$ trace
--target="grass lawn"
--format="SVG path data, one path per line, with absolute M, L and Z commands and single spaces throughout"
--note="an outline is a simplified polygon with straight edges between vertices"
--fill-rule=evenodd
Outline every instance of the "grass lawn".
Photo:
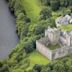
M 59 44 L 54 45 L 50 44 L 47 46 L 50 50 L 53 50 L 61 47 L 60 46 Z
M 59 27 L 65 31 L 69 31 L 72 30 L 72 24 L 67 24 L 69 25 L 61 25 L 63 26 Z
M 36 22 L 38 20 L 40 11 L 41 11 L 41 2 L 40 4 L 39 0 L 22 0 L 23 2 L 22 1 L 23 5 L 23 6 L 27 14 L 27 16 L 31 18 L 31 20 Z
M 30 61 L 30 67 L 27 69 L 31 69 L 35 64 L 45 65 L 51 62 L 49 61 L 51 60 L 49 60 L 38 52 L 36 51 L 35 51 L 31 53 L 29 57 Z

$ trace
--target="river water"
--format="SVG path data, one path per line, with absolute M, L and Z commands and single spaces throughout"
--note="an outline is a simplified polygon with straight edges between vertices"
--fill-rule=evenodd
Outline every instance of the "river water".
M 15 31 L 16 31 L 15 20 L 11 14 L 8 8 L 8 4 L 4 1 L 6 0 L 0 0 L 0 59 L 2 59 L 7 58 L 13 47 L 14 49 L 18 41 L 18 38 Z

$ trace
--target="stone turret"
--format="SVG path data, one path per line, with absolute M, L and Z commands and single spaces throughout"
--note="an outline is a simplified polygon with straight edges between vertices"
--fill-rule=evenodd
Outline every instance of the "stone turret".
M 49 26 L 47 30 L 45 30 L 45 36 L 48 36 L 48 38 L 51 44 L 55 44 L 54 45 L 58 43 L 60 36 L 60 30 L 56 28 L 51 28 Z

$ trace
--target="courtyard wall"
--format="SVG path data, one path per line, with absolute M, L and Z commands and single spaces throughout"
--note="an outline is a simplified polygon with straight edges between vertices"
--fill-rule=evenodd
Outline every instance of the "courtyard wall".
M 41 42 L 37 40 L 36 43 L 36 47 L 37 51 L 38 51 L 46 57 L 51 60 L 55 60 L 55 59 L 63 57 L 68 55 L 72 53 L 72 47 L 70 46 L 71 47 L 65 46 L 63 46 L 63 47 L 52 50 L 51 50 L 42 43 Z

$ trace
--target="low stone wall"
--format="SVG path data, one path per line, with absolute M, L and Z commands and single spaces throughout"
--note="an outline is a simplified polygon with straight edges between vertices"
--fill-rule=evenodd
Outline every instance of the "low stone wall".
M 36 47 L 37 51 L 38 51 L 49 59 L 52 60 L 52 51 L 50 50 L 46 47 L 45 46 L 45 45 L 37 41 L 36 42 Z
M 49 59 L 52 60 L 66 56 L 72 53 L 72 47 L 70 47 L 64 46 L 64 47 L 53 50 L 51 50 L 48 48 L 43 44 L 38 41 L 36 41 L 36 47 L 37 51 L 38 51 Z
M 66 56 L 72 53 L 72 47 L 65 47 L 67 46 L 60 48 L 53 50 L 52 51 L 52 60 Z

